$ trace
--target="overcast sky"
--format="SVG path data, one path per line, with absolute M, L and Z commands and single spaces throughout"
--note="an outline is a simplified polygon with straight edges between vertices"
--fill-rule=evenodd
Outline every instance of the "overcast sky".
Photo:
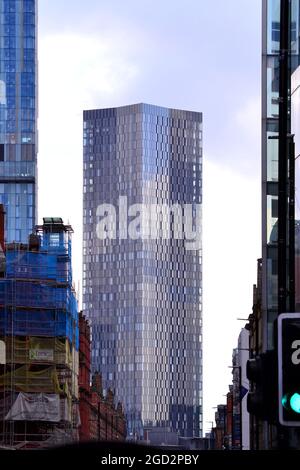
M 204 431 L 208 430 L 215 411 L 212 407 L 224 402 L 231 376 L 230 368 L 232 351 L 243 322 L 237 321 L 238 317 L 247 318 L 252 308 L 252 286 L 256 281 L 256 260 L 260 255 L 260 92 L 261 0 L 84 0 L 39 0 L 39 216 L 60 216 L 72 224 L 75 231 L 73 239 L 73 259 L 76 287 L 81 281 L 82 199 L 82 109 L 111 107 L 142 102 L 203 112 L 204 130 L 203 220 L 204 356 Z

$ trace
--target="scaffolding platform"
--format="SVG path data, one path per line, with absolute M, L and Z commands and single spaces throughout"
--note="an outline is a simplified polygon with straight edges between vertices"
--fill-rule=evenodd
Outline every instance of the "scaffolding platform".
M 64 225 L 60 219 L 47 218 L 44 225 L 36 227 L 36 233 L 30 236 L 28 245 L 12 243 L 6 246 L 4 276 L 0 278 L 0 338 L 6 344 L 6 364 L 0 366 L 0 445 L 34 447 L 44 447 L 62 439 L 76 439 L 78 422 L 79 324 L 77 300 L 72 283 L 71 248 L 71 227 Z

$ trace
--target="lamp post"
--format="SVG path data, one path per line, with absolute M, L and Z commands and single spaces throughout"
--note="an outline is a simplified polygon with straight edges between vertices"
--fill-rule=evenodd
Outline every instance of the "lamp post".
M 209 450 L 214 450 L 215 444 L 215 438 L 214 427 L 214 423 L 211 419 L 211 421 L 206 421 L 206 422 L 211 424 L 210 432 L 209 445 Z
M 213 425 L 214 422 L 212 420 L 210 421 L 206 421 L 206 422 L 211 424 L 211 431 L 212 431 L 214 426 Z

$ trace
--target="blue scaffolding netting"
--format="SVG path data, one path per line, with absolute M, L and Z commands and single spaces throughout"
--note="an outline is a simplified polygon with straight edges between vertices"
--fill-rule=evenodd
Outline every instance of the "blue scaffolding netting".
M 0 279 L 0 335 L 39 336 L 58 336 L 68 338 L 71 344 L 75 345 L 77 351 L 79 348 L 78 309 L 75 294 L 72 288 L 72 272 L 69 246 L 64 249 L 61 245 L 54 249 L 36 252 L 22 249 L 17 247 L 6 250 L 6 272 L 5 277 Z

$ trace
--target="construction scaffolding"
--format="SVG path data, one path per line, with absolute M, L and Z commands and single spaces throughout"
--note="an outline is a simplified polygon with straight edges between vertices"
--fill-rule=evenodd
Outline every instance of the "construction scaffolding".
M 5 246 L 5 257 L 4 268 L 0 282 L 0 340 L 4 341 L 6 349 L 6 363 L 0 367 L 0 441 L 2 445 L 18 448 L 37 448 L 64 443 L 78 439 L 79 412 L 78 375 L 79 364 L 78 360 L 79 338 L 78 311 L 77 302 L 72 282 L 71 249 L 71 238 L 72 228 L 63 224 L 61 219 L 47 218 L 42 226 L 38 226 L 26 245 L 13 243 Z

